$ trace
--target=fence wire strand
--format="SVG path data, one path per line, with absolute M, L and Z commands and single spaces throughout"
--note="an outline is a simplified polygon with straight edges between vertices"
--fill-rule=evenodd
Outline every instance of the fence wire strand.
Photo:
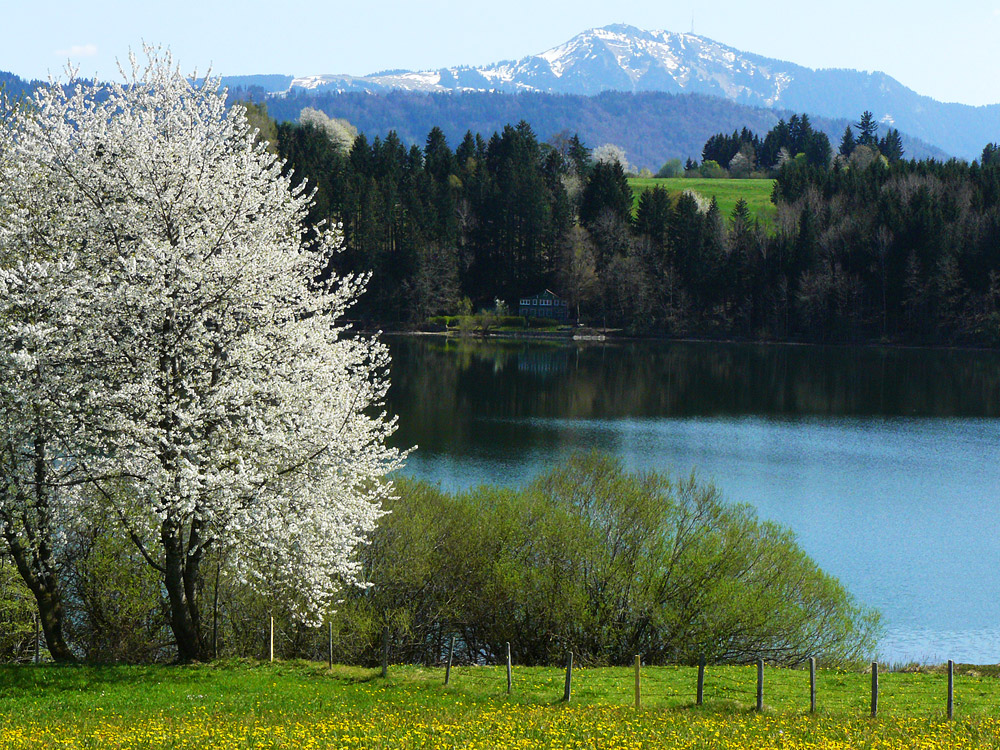
M 894 715 L 919 713 L 944 714 L 947 700 L 947 675 L 937 673 L 917 675 L 881 671 L 879 687 L 879 714 Z M 870 708 L 871 692 L 870 674 L 819 670 L 816 674 L 816 707 L 819 712 L 835 711 L 867 714 Z M 690 668 L 643 665 L 640 675 L 642 706 L 647 707 L 691 705 L 697 700 L 696 671 Z M 754 666 L 717 666 L 705 667 L 703 693 L 704 702 L 734 701 L 743 706 L 751 706 L 756 702 L 757 672 Z M 573 670 L 573 696 L 603 694 L 622 706 L 633 704 L 634 672 L 632 668 L 578 667 Z M 810 683 L 808 670 L 795 670 L 801 679 L 788 680 L 788 670 L 783 670 L 784 679 L 771 683 L 764 669 L 764 704 L 766 709 L 808 711 L 810 699 Z M 499 693 L 507 692 L 506 663 L 482 665 L 452 663 L 450 686 L 489 687 Z M 564 669 L 552 669 L 543 673 L 523 671 L 513 664 L 511 692 L 561 697 L 564 689 Z M 956 711 L 962 707 L 963 689 L 972 692 L 974 683 L 963 684 L 956 678 L 953 698 Z M 429 666 L 440 673 L 440 680 L 444 681 L 446 660 Z

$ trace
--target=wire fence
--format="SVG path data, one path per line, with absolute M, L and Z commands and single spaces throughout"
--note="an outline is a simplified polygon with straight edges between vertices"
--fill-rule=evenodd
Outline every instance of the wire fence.
M 456 660 L 455 641 L 439 638 L 431 648 L 428 643 L 397 638 L 385 627 L 380 644 L 382 675 L 389 673 L 389 652 L 410 653 L 422 650 L 435 656 L 425 665 L 428 672 L 437 674 L 453 689 L 473 688 L 482 692 L 495 687 L 497 692 L 554 701 L 572 696 L 582 700 L 656 708 L 680 708 L 704 705 L 741 710 L 769 710 L 785 712 L 908 714 L 918 713 L 951 719 L 956 714 L 996 713 L 1000 706 L 997 676 L 973 674 L 955 675 L 953 662 L 948 663 L 947 671 L 881 672 L 875 662 L 866 673 L 833 669 L 769 669 L 759 665 L 701 665 L 696 669 L 679 665 L 643 665 L 637 660 L 637 667 L 571 667 L 572 681 L 558 669 L 524 669 L 514 664 L 507 647 L 507 664 L 499 663 L 494 650 L 476 652 L 470 664 L 471 649 L 465 648 L 465 661 Z M 45 660 L 44 636 L 36 620 L 21 662 Z M 264 659 L 276 660 L 276 649 L 287 637 L 272 619 L 264 629 Z M 332 667 L 334 659 L 334 638 L 331 626 L 323 644 L 313 646 L 311 657 L 318 660 L 325 656 Z
M 850 714 L 923 714 L 952 718 L 956 712 L 980 713 L 997 710 L 998 705 L 990 699 L 997 694 L 997 678 L 960 676 L 956 684 L 953 663 L 948 662 L 948 672 L 882 672 L 874 662 L 866 673 L 833 669 L 784 669 L 777 671 L 764 665 L 708 665 L 703 662 L 697 670 L 681 665 L 641 665 L 637 676 L 633 669 L 622 667 L 577 667 L 573 670 L 572 695 L 583 700 L 601 700 L 623 705 L 635 702 L 649 708 L 682 708 L 701 704 L 738 710 L 763 710 Z M 386 626 L 379 645 L 383 674 L 388 673 L 390 653 L 423 653 L 426 667 L 439 671 L 452 688 L 474 687 L 480 691 L 494 686 L 498 693 L 541 697 L 549 701 L 567 698 L 567 681 L 558 670 L 524 670 L 511 661 L 511 648 L 507 643 L 507 664 L 501 660 L 503 649 L 465 647 L 457 651 L 455 639 L 438 636 L 433 643 L 401 637 Z M 641 699 L 635 700 L 635 682 L 641 683 Z M 331 633 L 329 659 L 332 664 L 334 654 Z M 456 658 L 461 650 L 464 660 Z M 768 679 L 779 673 L 780 679 Z
M 1000 704 L 989 699 L 999 694 L 996 677 L 959 676 L 956 681 L 951 661 L 945 673 L 879 672 L 876 663 L 866 672 L 831 669 L 776 669 L 762 666 L 703 665 L 700 670 L 703 687 L 699 696 L 698 670 L 687 666 L 585 667 L 572 669 L 572 698 L 618 705 L 640 704 L 635 685 L 641 683 L 641 706 L 647 708 L 692 708 L 701 705 L 741 711 L 757 710 L 799 713 L 882 715 L 924 715 L 930 718 L 951 718 L 967 706 L 971 713 L 995 713 Z M 569 696 L 561 669 L 529 669 L 513 667 L 512 694 L 553 702 Z M 507 690 L 506 666 L 451 665 L 450 686 L 454 689 L 473 688 L 480 691 L 494 687 L 498 694 Z

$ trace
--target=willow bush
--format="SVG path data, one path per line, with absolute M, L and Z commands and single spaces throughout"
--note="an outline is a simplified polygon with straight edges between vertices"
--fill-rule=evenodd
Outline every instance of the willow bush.
M 460 659 L 473 662 L 500 659 L 509 640 L 518 664 L 560 663 L 569 649 L 587 664 L 623 664 L 639 652 L 652 663 L 692 663 L 703 657 L 712 662 L 746 663 L 761 657 L 774 664 L 796 665 L 815 655 L 829 664 L 859 661 L 874 651 L 879 630 L 879 614 L 859 605 L 836 579 L 821 570 L 798 545 L 791 530 L 759 520 L 750 506 L 724 502 L 717 489 L 693 476 L 679 479 L 655 472 L 630 473 L 614 458 L 594 454 L 577 456 L 519 490 L 485 486 L 455 495 L 423 482 L 400 481 L 398 495 L 362 557 L 371 588 L 353 593 L 341 606 L 339 632 L 350 631 L 350 621 L 370 630 L 368 650 L 355 649 L 351 656 L 364 662 L 377 660 L 380 628 L 390 625 L 394 661 L 440 661 L 454 634 Z

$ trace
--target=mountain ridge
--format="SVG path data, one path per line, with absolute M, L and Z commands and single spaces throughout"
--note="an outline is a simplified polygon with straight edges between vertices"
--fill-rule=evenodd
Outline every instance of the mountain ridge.
M 883 72 L 836 68 L 816 69 L 743 51 L 701 35 L 665 31 L 648 31 L 624 24 L 614 24 L 582 32 L 561 44 L 537 54 L 480 66 L 460 66 L 420 71 L 395 69 L 361 76 L 330 74 L 293 77 L 281 91 L 270 89 L 271 95 L 283 95 L 297 90 L 381 93 L 393 90 L 428 92 L 493 91 L 507 93 L 534 91 L 545 93 L 593 95 L 606 91 L 652 91 L 705 94 L 748 105 L 803 112 L 824 117 L 856 119 L 865 109 L 873 112 L 876 118 L 959 157 L 976 159 L 986 143 L 1000 139 L 1000 104 L 976 106 L 941 102 L 915 92 Z
M 696 94 L 668 94 L 661 92 L 624 93 L 609 91 L 593 96 L 532 93 L 511 94 L 464 92 L 428 94 L 394 90 L 379 94 L 318 92 L 299 89 L 289 94 L 267 96 L 263 87 L 255 85 L 261 76 L 226 77 L 223 82 L 230 86 L 230 100 L 265 101 L 270 115 L 279 121 L 296 121 L 305 107 L 320 109 L 330 116 L 345 118 L 371 138 L 395 131 L 405 143 L 422 145 L 432 127 L 440 126 L 451 142 L 458 142 L 467 130 L 487 135 L 525 119 L 543 141 L 560 134 L 577 132 L 590 147 L 612 142 L 625 149 L 630 160 L 638 166 L 656 170 L 669 158 L 699 158 L 706 139 L 719 132 L 727 133 L 746 127 L 762 135 L 782 117 L 787 119 L 793 112 L 743 105 L 718 97 Z M 907 158 L 947 159 L 949 154 L 903 132 L 902 137 Z M 29 94 L 38 81 L 29 82 L 0 70 L 0 86 L 15 98 Z M 814 127 L 826 133 L 835 145 L 849 119 L 812 117 Z M 281 76 L 266 76 L 274 82 Z

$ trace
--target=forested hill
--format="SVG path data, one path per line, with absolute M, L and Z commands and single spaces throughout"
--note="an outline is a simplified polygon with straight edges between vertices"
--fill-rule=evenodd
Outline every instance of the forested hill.
M 508 94 L 475 92 L 427 93 L 397 91 L 380 94 L 293 91 L 284 97 L 267 98 L 268 113 L 278 121 L 296 121 L 304 107 L 320 109 L 331 117 L 346 119 L 371 138 L 395 131 L 403 143 L 423 145 L 427 132 L 438 126 L 452 142 L 459 142 L 467 131 L 489 134 L 502 131 L 506 124 L 529 121 L 538 137 L 544 141 L 561 132 L 578 133 L 582 140 L 593 145 L 613 143 L 623 148 L 631 164 L 656 170 L 669 158 L 698 158 L 707 139 L 718 132 L 729 132 L 746 127 L 757 132 L 768 132 L 781 118 L 788 119 L 793 113 L 742 105 L 719 98 L 696 94 L 670 94 L 658 92 L 607 92 L 594 96 L 535 93 Z M 903 133 L 903 146 L 908 158 L 948 159 L 947 153 Z M 837 143 L 850 121 L 843 119 L 810 118 L 814 127 L 826 133 L 832 142 Z M 232 90 L 232 98 L 247 98 L 247 91 Z
M 988 143 L 977 163 L 904 160 L 893 129 L 881 136 L 868 112 L 857 135 L 845 132 L 835 159 L 828 139 L 800 115 L 765 134 L 717 135 L 703 150 L 714 154 L 734 145 L 747 168 L 778 170 L 775 186 L 776 218 L 768 229 L 754 221 L 744 200 L 726 214 L 687 191 L 675 196 L 660 188 L 643 192 L 633 213 L 633 195 L 620 162 L 604 149 L 591 150 L 575 136 L 542 143 L 528 122 L 451 141 L 436 127 L 408 149 L 395 134 L 343 138 L 344 122 L 273 123 L 262 108 L 251 105 L 252 120 L 296 177 L 317 188 L 310 219 L 342 223 L 346 250 L 334 260 L 334 271 L 371 273 L 367 293 L 351 313 L 372 324 L 433 322 L 433 317 L 486 307 L 496 309 L 547 288 L 564 297 L 581 321 L 659 335 L 820 342 L 880 341 L 913 344 L 1000 344 L 1000 146 Z
M 505 125 L 527 120 L 544 141 L 559 133 L 578 133 L 585 142 L 596 145 L 610 142 L 623 147 L 631 164 L 656 170 L 669 158 L 698 158 L 707 139 L 716 133 L 746 128 L 764 133 L 793 112 L 747 106 L 713 96 L 689 94 L 607 92 L 593 96 L 533 92 L 517 94 L 475 92 L 430 94 L 418 92 L 394 91 L 381 94 L 318 92 L 296 89 L 282 97 L 267 96 L 259 81 L 283 76 L 227 77 L 231 100 L 266 101 L 270 115 L 280 122 L 296 122 L 305 107 L 317 108 L 332 117 L 346 119 L 370 137 L 386 135 L 393 130 L 404 143 L 422 145 L 429 130 L 437 126 L 455 143 L 469 130 L 485 134 L 502 131 Z M 951 155 L 903 132 L 903 146 L 909 158 L 946 159 Z M 38 82 L 23 79 L 11 73 L 0 71 L 0 88 L 12 99 L 28 94 Z M 813 117 L 811 123 L 837 143 L 849 120 Z M 259 84 L 244 89 L 247 83 Z
M 38 85 L 39 81 L 27 81 L 9 72 L 0 71 L 0 89 L 5 95 L 11 99 L 17 99 L 30 93 Z

